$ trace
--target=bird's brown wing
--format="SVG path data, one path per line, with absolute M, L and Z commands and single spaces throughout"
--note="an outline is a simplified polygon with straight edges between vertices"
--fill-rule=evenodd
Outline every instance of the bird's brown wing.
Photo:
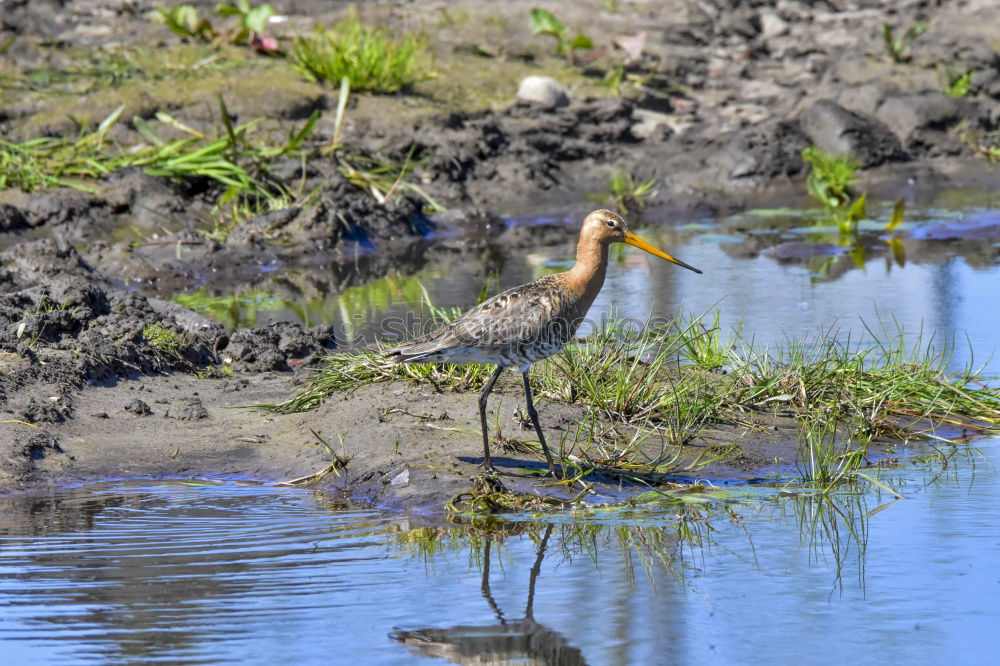
M 437 356 L 450 351 L 477 348 L 485 352 L 515 348 L 538 341 L 548 341 L 552 336 L 568 338 L 576 324 L 577 315 L 573 312 L 565 289 L 558 275 L 551 275 L 502 292 L 466 312 L 459 319 L 432 333 L 392 349 L 387 353 L 398 355 L 400 360 L 416 360 L 420 357 Z

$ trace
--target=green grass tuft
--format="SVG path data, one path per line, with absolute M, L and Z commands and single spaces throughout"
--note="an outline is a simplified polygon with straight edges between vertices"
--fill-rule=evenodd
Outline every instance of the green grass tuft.
M 593 49 L 594 45 L 590 37 L 580 32 L 571 37 L 573 33 L 557 18 L 550 11 L 540 8 L 532 8 L 529 12 L 529 23 L 533 34 L 548 36 L 556 40 L 556 51 L 557 55 L 566 57 L 570 63 L 574 62 L 575 51 Z
M 855 198 L 850 188 L 856 181 L 856 175 L 859 165 L 850 155 L 833 155 L 815 147 L 810 147 L 803 150 L 802 157 L 811 167 L 810 174 L 807 180 L 808 193 L 823 204 L 832 220 L 837 226 L 839 234 L 847 239 L 856 239 L 859 222 L 867 216 L 866 203 L 866 195 L 862 194 Z
M 910 60 L 909 45 L 929 28 L 929 23 L 918 21 L 911 24 L 899 37 L 895 36 L 893 27 L 887 23 L 882 23 L 882 32 L 883 42 L 891 61 L 898 64 Z
M 802 157 L 811 169 L 807 182 L 808 193 L 828 208 L 839 208 L 848 205 L 851 199 L 850 188 L 856 181 L 856 175 L 859 165 L 850 155 L 833 155 L 817 147 L 810 147 L 803 150 Z
M 618 169 L 613 169 L 608 175 L 608 193 L 601 195 L 595 195 L 593 198 L 603 201 L 609 201 L 613 205 L 626 212 L 638 212 L 648 205 L 647 198 L 654 194 L 654 189 L 659 181 L 655 176 L 639 181 L 636 176 Z
M 313 35 L 296 39 L 290 56 L 294 67 L 311 81 L 339 83 L 343 77 L 347 77 L 353 90 L 386 93 L 397 92 L 429 77 L 430 73 L 425 64 L 426 43 L 423 39 L 409 33 L 400 40 L 393 39 L 384 29 L 364 25 L 355 15 L 329 27 L 317 26 Z
M 142 332 L 142 338 L 151 346 L 166 354 L 173 356 L 178 356 L 183 348 L 188 344 L 186 338 L 182 333 L 176 332 L 158 323 L 154 323 L 145 326 Z
M 969 69 L 963 73 L 947 65 L 939 65 L 937 71 L 940 84 L 942 91 L 950 97 L 961 98 L 968 96 L 971 90 L 972 81 L 972 77 L 975 72 L 975 69 Z

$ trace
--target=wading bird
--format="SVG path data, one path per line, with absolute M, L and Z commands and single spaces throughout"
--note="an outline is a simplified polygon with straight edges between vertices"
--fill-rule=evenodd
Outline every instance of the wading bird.
M 486 410 L 488 396 L 505 367 L 516 367 L 522 374 L 528 412 L 545 456 L 551 474 L 555 475 L 555 467 L 533 404 L 529 378 L 530 364 L 556 354 L 574 335 L 605 281 L 610 243 L 624 242 L 697 273 L 701 271 L 648 244 L 630 231 L 624 219 L 609 210 L 598 210 L 587 215 L 583 222 L 577 247 L 576 264 L 566 272 L 545 276 L 526 284 L 506 290 L 464 313 L 460 318 L 438 330 L 386 351 L 389 359 L 406 363 L 489 363 L 498 366 L 482 391 L 479 402 L 484 451 L 483 467 L 490 472 L 495 472 L 490 454 Z

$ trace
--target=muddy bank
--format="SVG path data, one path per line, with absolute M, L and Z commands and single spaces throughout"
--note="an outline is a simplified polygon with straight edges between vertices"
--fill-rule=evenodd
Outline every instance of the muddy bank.
M 181 39 L 148 18 L 153 3 L 6 1 L 0 14 L 0 44 L 6 45 L 0 76 L 0 139 L 76 136 L 76 120 L 93 127 L 122 104 L 129 110 L 108 131 L 108 143 L 128 149 L 149 139 L 139 130 L 162 112 L 211 137 L 220 131 L 220 92 L 234 126 L 260 118 L 259 141 L 273 145 L 302 128 L 316 112 L 316 123 L 299 156 L 279 155 L 266 164 L 267 181 L 289 196 L 277 210 L 228 211 L 219 206 L 226 188 L 207 177 L 164 179 L 133 165 L 87 181 L 85 191 L 62 186 L 0 189 L 0 366 L 4 487 L 129 475 L 217 475 L 278 481 L 316 472 L 330 461 L 312 428 L 352 460 L 335 483 L 353 497 L 389 506 L 439 507 L 475 475 L 480 456 L 474 394 L 434 394 L 429 385 L 378 385 L 329 402 L 317 413 L 283 417 L 239 406 L 282 401 L 334 346 L 331 328 L 282 323 L 234 332 L 168 300 L 175 292 L 201 284 L 257 285 L 263 276 L 294 266 L 315 291 L 337 292 L 390 272 L 406 273 L 436 262 L 462 262 L 480 276 L 493 270 L 501 253 L 566 242 L 578 231 L 574 223 L 511 224 L 514 217 L 552 209 L 587 211 L 586 196 L 606 192 L 612 171 L 657 181 L 646 202 L 671 208 L 679 219 L 786 200 L 803 192 L 802 149 L 812 145 L 856 156 L 867 184 L 908 182 L 914 189 L 963 185 L 992 190 L 1000 183 L 986 164 L 1000 125 L 1000 68 L 991 1 L 915 2 L 891 11 L 874 2 L 666 3 L 653 6 L 547 4 L 570 26 L 591 36 L 597 47 L 572 63 L 554 53 L 552 43 L 527 28 L 528 3 L 455 2 L 433 16 L 422 6 L 387 4 L 359 9 L 364 19 L 427 34 L 436 75 L 396 95 L 352 94 L 339 135 L 334 121 L 337 90 L 301 79 L 282 58 L 259 56 L 243 45 L 209 45 Z M 743 442 L 740 430 L 706 431 L 685 456 L 724 442 L 739 443 L 739 453 L 704 471 L 711 479 L 745 478 L 773 472 L 775 458 L 794 464 L 795 434 L 789 423 L 772 423 L 774 435 Z M 280 44 L 345 15 L 345 6 L 310 3 L 273 3 L 286 20 L 272 25 Z M 527 75 L 553 76 L 566 96 L 550 106 L 515 99 L 519 81 Z M 392 166 L 399 178 L 375 195 L 352 178 L 345 165 Z M 923 21 L 930 26 L 893 59 L 880 40 L 883 22 L 898 34 Z M 552 403 L 541 410 L 556 434 L 579 421 L 582 407 Z M 963 95 L 941 90 L 946 68 L 970 72 Z M 813 246 L 772 249 L 778 261 L 800 260 L 824 249 Z M 941 227 L 914 241 L 970 238 L 966 231 Z M 513 472 L 531 458 L 515 451 L 498 463 Z M 510 475 L 513 486 L 576 494 Z M 514 424 L 515 386 L 498 422 Z M 598 483 L 600 492 L 615 497 L 614 483 Z M 345 153 L 327 150 L 338 135 Z
M 321 441 L 326 441 L 347 465 L 317 481 L 320 488 L 339 489 L 348 500 L 387 508 L 439 514 L 456 494 L 472 489 L 482 459 L 475 391 L 435 393 L 433 386 L 402 382 L 372 385 L 331 400 L 314 412 L 286 416 L 246 406 L 281 401 L 294 386 L 290 376 L 269 373 L 209 381 L 183 374 L 143 376 L 89 388 L 72 398 L 73 418 L 40 420 L 34 428 L 22 423 L 5 422 L 4 487 L 8 490 L 55 483 L 72 483 L 139 476 L 252 480 L 273 483 L 290 481 L 325 470 L 333 458 Z M 534 435 L 516 411 L 522 397 L 520 383 L 512 378 L 499 383 L 490 422 L 500 425 L 503 444 L 494 444 L 494 460 L 504 485 L 513 491 L 592 502 L 614 502 L 649 489 L 645 486 L 595 474 L 585 481 L 593 487 L 581 496 L 584 484 L 559 485 L 539 476 L 545 462 L 515 444 Z M 777 456 L 786 470 L 795 458 L 796 429 L 793 421 L 766 419 L 768 434 L 732 447 L 740 434 L 724 428 L 707 430 L 685 447 L 683 458 L 689 463 L 708 450 L 727 448 L 726 458 L 696 472 L 680 469 L 666 480 L 692 482 L 702 479 L 750 479 L 772 474 Z M 539 410 L 551 438 L 572 437 L 585 412 L 583 406 L 543 402 Z
M 124 284 L 161 285 L 164 292 L 203 281 L 233 279 L 234 266 L 305 263 L 312 256 L 344 267 L 361 253 L 402 257 L 427 236 L 457 237 L 474 251 L 499 230 L 495 213 L 538 212 L 608 191 L 607 176 L 614 171 L 658 183 L 646 200 L 684 210 L 734 210 L 777 191 L 798 191 L 806 170 L 800 151 L 813 144 L 833 153 L 852 153 L 864 169 L 881 169 L 930 187 L 958 184 L 980 168 L 1000 129 L 1000 61 L 991 31 L 992 2 L 909 3 L 887 11 L 880 3 L 846 0 L 815 6 L 790 0 L 772 4 L 721 0 L 707 3 L 668 3 L 647 7 L 551 4 L 550 10 L 596 44 L 572 64 L 556 56 L 547 37 L 531 35 L 527 18 L 531 3 L 506 3 L 502 9 L 472 1 L 454 3 L 436 15 L 404 4 L 361 8 L 362 19 L 426 35 L 434 76 L 394 95 L 353 94 L 339 135 L 356 164 L 412 165 L 405 177 L 451 214 L 429 213 L 429 201 L 402 187 L 381 203 L 346 177 L 342 163 L 319 150 L 333 142 L 337 90 L 305 81 L 283 58 L 255 56 L 251 49 L 186 42 L 152 20 L 152 3 L 10 3 L 0 26 L 0 42 L 12 40 L 5 54 L 1 132 L 11 140 L 74 134 L 74 121 L 97 123 L 122 103 L 129 108 L 109 134 L 123 148 L 147 141 L 131 115 L 152 120 L 161 111 L 209 136 L 219 132 L 220 93 L 235 124 L 261 119 L 261 138 L 300 129 L 313 111 L 319 113 L 306 160 L 280 156 L 268 165 L 268 176 L 285 191 L 301 193 L 280 210 L 230 219 L 216 209 L 222 187 L 204 178 L 173 180 L 147 175 L 136 167 L 107 175 L 92 194 L 56 187 L 28 194 L 11 188 L 0 193 L 0 230 L 9 231 L 8 245 L 28 231 L 59 235 L 84 249 L 93 265 Z M 274 3 L 283 20 L 271 26 L 287 52 L 295 36 L 345 16 L 346 7 L 307 3 Z M 526 75 L 551 75 L 563 86 L 565 104 L 547 105 L 516 100 L 517 83 Z M 899 39 L 915 25 L 926 29 L 892 54 L 880 34 L 885 23 Z M 183 69 L 187 51 L 204 52 L 220 69 Z M 943 92 L 949 73 L 970 73 L 961 94 Z M 151 44 L 171 67 L 157 66 L 146 51 Z M 207 17 L 212 3 L 193 3 Z M 622 79 L 616 86 L 605 81 L 614 72 Z M 115 242 L 127 228 L 131 243 Z M 72 64 L 83 54 L 88 67 Z

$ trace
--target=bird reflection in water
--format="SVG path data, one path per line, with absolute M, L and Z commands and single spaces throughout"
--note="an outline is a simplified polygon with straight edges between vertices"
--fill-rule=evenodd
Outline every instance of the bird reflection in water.
M 432 628 L 394 631 L 389 636 L 410 648 L 412 652 L 424 656 L 441 658 L 457 664 L 497 664 L 514 662 L 532 664 L 556 664 L 570 666 L 583 665 L 587 663 L 578 648 L 571 646 L 563 635 L 535 621 L 533 611 L 535 587 L 553 526 L 548 524 L 538 546 L 535 561 L 530 571 L 527 601 L 523 618 L 514 620 L 506 618 L 493 597 L 490 586 L 490 565 L 493 536 L 486 535 L 483 542 L 481 592 L 499 622 L 488 625 L 460 625 L 449 628 Z

